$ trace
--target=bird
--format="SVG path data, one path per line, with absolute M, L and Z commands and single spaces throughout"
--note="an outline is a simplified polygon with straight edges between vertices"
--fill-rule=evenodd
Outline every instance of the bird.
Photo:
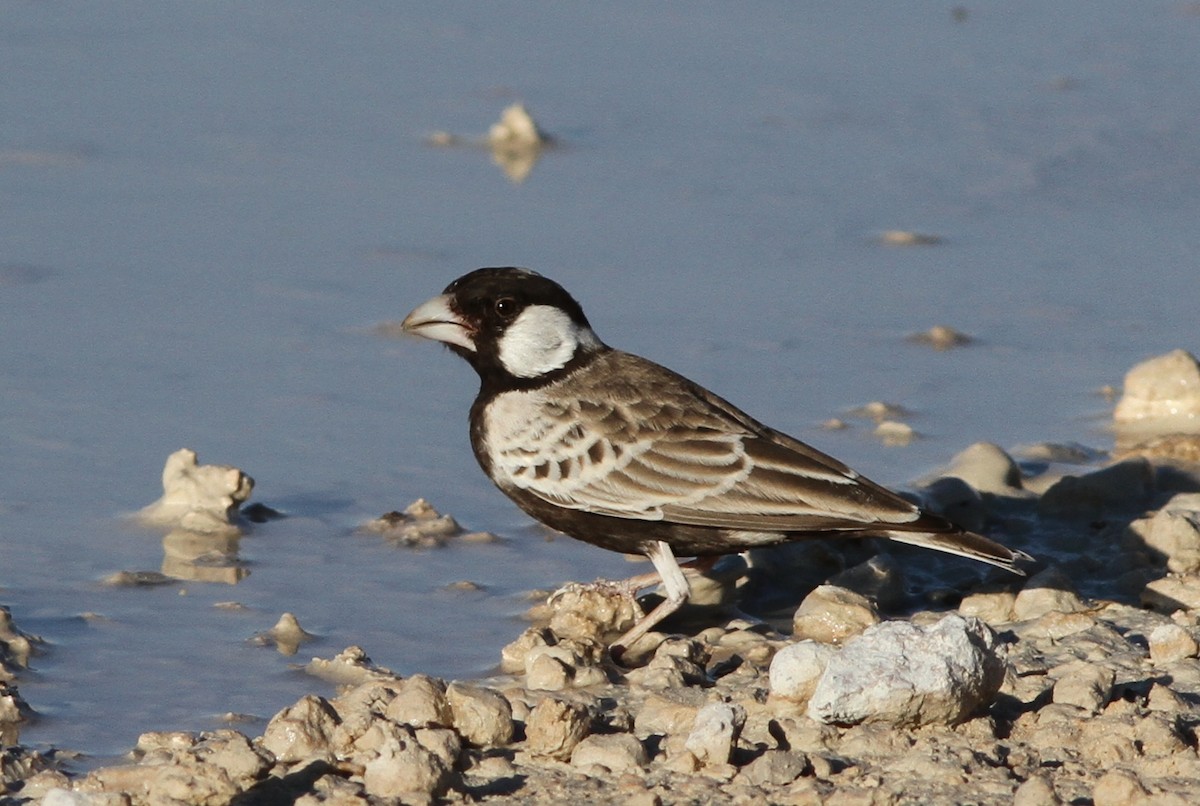
M 529 516 L 556 531 L 609 550 L 648 557 L 661 583 L 665 598 L 608 647 L 614 659 L 687 601 L 691 587 L 679 558 L 694 558 L 699 568 L 723 555 L 814 537 L 885 538 L 975 559 L 1020 575 L 1033 558 L 959 526 L 916 505 L 803 442 L 762 423 L 699 384 L 648 359 L 609 346 L 597 336 L 579 303 L 560 284 L 531 270 L 517 267 L 492 267 L 473 270 L 450 283 L 442 293 L 415 308 L 402 322 L 403 331 L 443 343 L 475 369 L 481 385 L 469 413 L 470 442 L 478 463 L 491 481 Z

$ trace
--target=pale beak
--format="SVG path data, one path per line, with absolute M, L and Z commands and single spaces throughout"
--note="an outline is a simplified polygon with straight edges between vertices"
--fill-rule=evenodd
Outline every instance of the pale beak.
M 474 352 L 476 348 L 472 336 L 472 331 L 463 318 L 450 308 L 450 295 L 440 295 L 420 305 L 409 314 L 402 323 L 402 328 L 407 332 L 426 338 L 439 341 Z

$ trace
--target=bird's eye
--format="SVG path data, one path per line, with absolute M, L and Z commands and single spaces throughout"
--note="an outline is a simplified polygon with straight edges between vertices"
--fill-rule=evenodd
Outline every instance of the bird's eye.
M 496 314 L 505 319 L 512 317 L 517 313 L 517 303 L 515 299 L 510 297 L 501 297 L 494 302 L 494 309 Z

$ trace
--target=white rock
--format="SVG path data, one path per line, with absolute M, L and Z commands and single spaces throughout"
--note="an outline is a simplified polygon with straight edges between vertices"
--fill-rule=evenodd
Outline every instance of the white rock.
M 253 479 L 235 467 L 219 465 L 198 465 L 196 451 L 184 448 L 168 456 L 162 475 L 164 494 L 159 500 L 139 511 L 136 517 L 149 524 L 163 526 L 181 526 L 193 531 L 223 531 L 229 529 L 240 505 L 250 497 L 254 484 Z
M 769 668 L 769 685 L 772 696 L 799 702 L 807 702 L 811 697 L 830 659 L 837 651 L 830 645 L 810 640 L 804 640 L 786 646 L 777 652 L 773 658 Z
M 952 614 L 925 628 L 903 621 L 880 623 L 850 641 L 830 660 L 806 709 L 810 718 L 827 723 L 848 724 L 880 722 L 903 726 L 958 723 L 992 700 L 1003 681 L 1006 667 L 991 629 L 980 620 Z
M 523 104 L 518 103 L 511 105 L 503 110 L 499 121 L 491 126 L 488 135 L 488 142 L 492 145 L 536 147 L 545 144 L 549 139 L 541 130 Z
M 746 713 L 743 707 L 735 703 L 715 702 L 704 706 L 697 712 L 693 726 L 685 742 L 685 749 L 692 753 L 700 762 L 706 765 L 729 764 L 738 737 L 745 722 Z
M 1056 568 L 1050 567 L 1029 578 L 1013 602 L 1013 619 L 1020 621 L 1035 619 L 1051 612 L 1069 613 L 1087 611 L 1090 607 L 1074 592 L 1072 582 Z
M 1180 348 L 1169 353 L 1147 360 L 1131 368 L 1125 377 L 1123 394 L 1114 411 L 1114 419 L 1118 424 L 1143 423 L 1149 420 L 1170 420 L 1179 423 L 1194 422 L 1200 418 L 1200 364 L 1194 356 Z

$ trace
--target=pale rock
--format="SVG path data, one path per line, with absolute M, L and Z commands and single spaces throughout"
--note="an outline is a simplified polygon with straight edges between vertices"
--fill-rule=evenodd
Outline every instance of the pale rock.
M 1064 476 L 1046 490 L 1038 502 L 1038 514 L 1044 517 L 1091 519 L 1100 517 L 1109 512 L 1143 508 L 1153 494 L 1155 480 L 1153 466 L 1143 457 L 1134 457 L 1082 476 Z
M 810 640 L 805 640 L 785 646 L 777 652 L 771 662 L 769 669 L 769 681 L 771 696 L 800 703 L 806 703 L 811 697 L 831 657 L 836 654 L 836 650 L 830 645 Z
M 322 758 L 331 759 L 330 740 L 341 719 L 326 699 L 313 695 L 306 695 L 294 704 L 275 715 L 268 724 L 261 739 L 262 746 L 273 754 L 280 763 L 292 763 L 312 758 Z
M 377 534 L 394 543 L 404 546 L 423 548 L 431 548 L 444 545 L 448 539 L 461 534 L 463 530 L 452 516 L 440 514 L 426 499 L 419 498 L 401 512 L 392 511 L 362 525 L 361 531 Z
M 700 706 L 694 696 L 688 696 L 694 689 L 664 689 L 661 694 L 649 694 L 635 714 L 634 730 L 639 736 L 660 735 L 669 736 L 686 735 L 693 725 Z
M 1150 658 L 1156 663 L 1168 663 L 1183 659 L 1196 657 L 1200 651 L 1200 647 L 1190 631 L 1177 624 L 1172 623 L 1158 626 L 1148 636 Z
M 917 437 L 916 432 L 909 424 L 893 420 L 883 420 L 876 425 L 873 435 L 886 445 L 899 447 L 908 445 Z
M 1156 512 L 1151 517 L 1132 521 L 1128 527 L 1131 534 L 1142 541 L 1146 546 L 1165 558 L 1168 570 L 1177 573 L 1189 573 L 1200 571 L 1200 512 L 1167 506 Z
M 229 529 L 241 504 L 249 498 L 255 481 L 236 467 L 216 465 L 198 465 L 196 451 L 182 448 L 168 457 L 162 474 L 163 496 L 137 513 L 137 517 L 145 523 L 158 526 L 180 526 L 197 532 L 224 531 Z
M 901 568 L 889 555 L 880 554 L 836 574 L 828 580 L 828 584 L 849 590 L 862 595 L 872 602 L 885 609 L 901 608 L 905 603 L 907 596 L 904 576 Z
M 1019 786 L 1013 796 L 1012 806 L 1058 806 L 1061 802 L 1057 795 L 1051 782 L 1045 775 L 1032 775 Z
M 1069 662 L 1050 670 L 1049 674 L 1055 681 L 1052 697 L 1054 703 L 1070 705 L 1083 709 L 1093 714 L 1098 713 L 1110 700 L 1115 679 L 1115 671 L 1111 668 L 1081 660 Z
M 1007 590 L 998 591 L 981 591 L 969 593 L 961 600 L 958 610 L 960 615 L 978 618 L 992 625 L 1011 622 L 1014 618 L 1015 593 Z
M 848 643 L 830 660 L 806 709 L 811 718 L 831 724 L 854 724 L 862 722 L 879 722 L 902 726 L 958 723 L 991 701 L 1003 682 L 1006 666 L 990 627 L 978 620 L 951 614 L 930 627 L 920 627 L 907 622 L 885 622 L 870 628 Z
M 1078 597 L 1070 580 L 1058 569 L 1050 567 L 1029 578 L 1020 592 L 1016 596 L 1013 607 L 1014 620 L 1023 621 L 1038 618 L 1050 612 L 1070 613 L 1088 610 L 1089 606 Z
M 452 770 L 456 766 L 462 750 L 462 740 L 457 732 L 449 728 L 427 727 L 414 729 L 414 734 L 417 741 L 421 746 L 439 758 L 447 768 Z
M 487 139 L 492 146 L 518 146 L 534 147 L 543 145 L 550 140 L 540 129 L 524 105 L 516 102 L 502 110 L 501 119 L 490 127 Z
M 531 753 L 562 759 L 569 759 L 576 747 L 590 732 L 591 718 L 587 708 L 581 705 L 546 696 L 534 707 L 526 721 L 525 728 L 527 746 Z
M 746 719 L 746 711 L 742 706 L 735 703 L 715 702 L 704 706 L 697 712 L 694 723 L 685 743 L 685 748 L 695 756 L 703 765 L 727 764 L 730 760 L 739 735 Z
M 36 653 L 36 647 L 44 643 L 41 637 L 23 632 L 13 623 L 10 610 L 5 606 L 0 606 L 0 662 L 7 664 L 12 664 L 21 668 L 28 668 L 30 657 Z
M 549 626 L 552 633 L 561 639 L 570 639 L 607 645 L 632 627 L 641 615 L 636 602 L 627 589 L 619 584 L 598 582 L 589 584 L 570 583 L 552 594 L 547 603 L 551 609 Z
M 554 643 L 554 637 L 547 629 L 540 627 L 529 627 L 518 636 L 519 637 L 502 648 L 500 667 L 502 672 L 509 674 L 527 673 L 527 659 L 530 651 L 536 648 L 549 646 Z
M 378 755 L 364 764 L 362 779 L 368 795 L 380 798 L 400 798 L 411 801 L 414 795 L 423 798 L 438 798 L 448 790 L 451 779 L 450 771 L 440 758 L 423 747 L 410 735 L 406 741 L 392 739 L 379 749 Z
M 775 749 L 769 749 L 740 770 L 739 780 L 744 779 L 746 783 L 758 786 L 786 786 L 804 774 L 809 768 L 808 758 L 802 753 Z
M 375 665 L 360 646 L 350 646 L 331 659 L 314 658 L 304 667 L 306 672 L 336 685 L 348 685 L 355 686 L 372 681 L 385 680 L 399 680 L 398 676 L 386 668 Z
M 454 723 L 453 713 L 447 698 L 445 685 L 441 680 L 421 674 L 417 674 L 405 679 L 399 684 L 396 695 L 386 707 L 385 716 L 390 720 L 416 728 L 431 727 L 451 727 Z
M 613 734 L 593 734 L 583 739 L 575 748 L 571 756 L 571 765 L 578 767 L 598 766 L 615 773 L 637 770 L 645 766 L 648 760 L 645 748 L 637 738 L 627 733 L 615 733 Z
M 1150 795 L 1134 772 L 1121 769 L 1114 769 L 1104 774 L 1095 784 L 1092 791 L 1092 800 L 1093 806 L 1136 806 L 1144 801 Z
M 1194 356 L 1180 348 L 1166 354 L 1149 359 L 1134 366 L 1125 376 L 1123 393 L 1114 410 L 1114 420 L 1120 425 L 1159 420 L 1167 421 L 1176 427 L 1200 421 L 1200 364 Z
M 793 618 L 793 637 L 799 640 L 807 639 L 830 644 L 839 644 L 881 621 L 875 605 L 862 595 L 846 589 L 830 585 L 821 585 L 809 593 L 801 603 Z
M 1200 575 L 1194 574 L 1167 576 L 1147 583 L 1140 596 L 1142 603 L 1160 612 L 1169 614 L 1178 610 L 1200 611 Z
M 511 705 L 502 695 L 491 689 L 459 683 L 453 683 L 448 686 L 446 694 L 453 714 L 454 727 L 466 741 L 477 746 L 487 746 L 506 745 L 512 741 L 514 730 Z
M 296 654 L 300 645 L 313 640 L 314 636 L 303 629 L 295 615 L 289 612 L 284 612 L 276 623 L 263 637 L 263 643 L 273 643 L 280 654 L 291 656 Z
M 1008 496 L 1018 494 L 1022 487 L 1022 475 L 1019 467 L 1010 455 L 995 443 L 979 442 L 969 446 L 953 457 L 944 477 L 959 478 L 976 491 Z

